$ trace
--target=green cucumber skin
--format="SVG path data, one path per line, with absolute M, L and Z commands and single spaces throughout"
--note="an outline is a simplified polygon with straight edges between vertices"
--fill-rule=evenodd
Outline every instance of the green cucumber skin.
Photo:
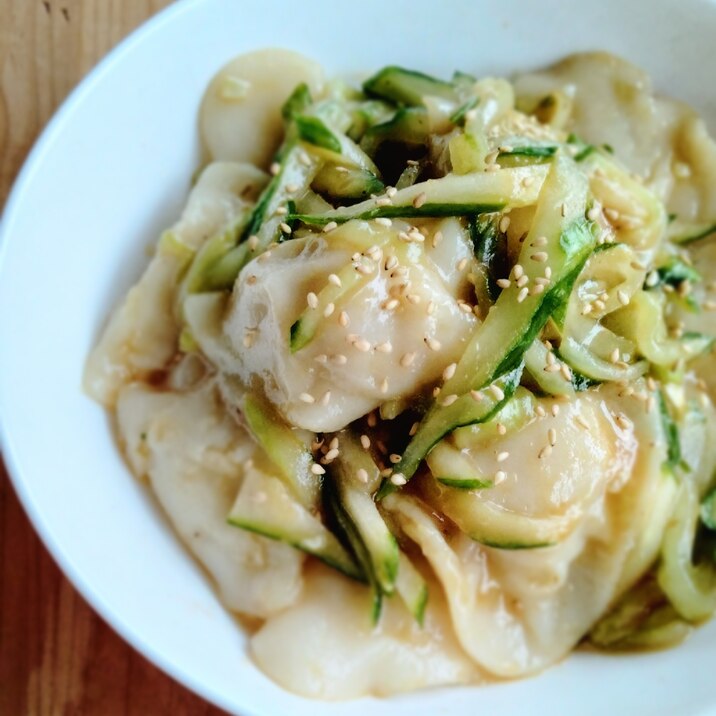
M 485 266 L 487 271 L 487 291 L 491 300 L 496 301 L 502 289 L 495 282 L 508 274 L 510 268 L 507 255 L 507 236 L 499 231 L 499 216 L 481 215 L 483 216 L 472 216 L 469 221 L 469 233 L 475 255 L 479 262 Z
M 427 585 L 424 585 L 421 591 L 420 597 L 414 607 L 410 608 L 410 610 L 419 626 L 423 629 L 424 623 L 426 609 L 429 597 L 429 591 Z
M 512 542 L 501 542 L 493 540 L 470 534 L 471 539 L 490 548 L 506 550 L 523 550 L 540 549 L 554 546 L 555 543 L 548 542 L 536 543 L 532 544 L 528 543 Z
M 310 144 L 327 149 L 340 155 L 342 149 L 340 141 L 320 118 L 306 115 L 299 115 L 294 117 L 294 121 L 298 131 L 299 137 Z
M 672 239 L 673 242 L 682 246 L 686 246 L 710 237 L 716 234 L 716 224 L 713 225 L 695 235 Z
M 258 524 L 230 518 L 226 521 L 231 525 L 238 528 L 288 545 L 318 559 L 330 567 L 340 572 L 346 576 L 365 585 L 368 581 L 365 575 L 356 564 L 351 564 L 339 561 L 326 554 L 307 548 L 298 541 L 292 540 L 287 536 L 270 530 Z
M 438 482 L 448 487 L 456 489 L 471 490 L 491 488 L 495 484 L 489 480 L 472 479 L 456 478 L 452 478 L 445 476 L 435 478 Z
M 480 98 L 476 96 L 471 98 L 458 108 L 448 119 L 451 123 L 461 127 L 465 125 L 466 117 L 467 113 L 479 104 Z
M 714 488 L 705 496 L 701 502 L 700 515 L 701 521 L 709 530 L 716 531 L 716 488 Z
M 323 226 L 331 222 L 342 223 L 352 220 L 371 220 L 377 218 L 432 218 L 471 215 L 495 212 L 504 208 L 505 204 L 461 204 L 427 203 L 417 208 L 411 205 L 407 206 L 386 206 L 374 208 L 356 215 L 333 216 L 297 214 L 290 217 L 308 225 L 317 226 Z
M 660 413 L 662 425 L 667 443 L 667 459 L 665 463 L 665 467 L 668 472 L 672 473 L 682 464 L 682 456 L 680 440 L 677 426 L 670 413 L 664 393 L 660 390 L 657 394 L 657 401 Z
M 426 95 L 436 96 L 453 101 L 457 101 L 457 94 L 453 85 L 420 72 L 403 68 L 398 66 L 387 66 L 364 82 L 363 89 L 366 95 L 388 100 L 402 106 L 419 106 L 422 102 L 422 97 Z
M 312 104 L 313 100 L 308 86 L 305 82 L 298 84 L 282 107 L 280 111 L 285 122 L 289 122 L 297 115 L 303 112 Z
M 360 145 L 365 152 L 372 156 L 376 154 L 384 142 L 393 142 L 415 147 L 425 146 L 429 138 L 429 121 L 427 113 L 424 108 L 409 107 L 399 109 L 390 120 L 370 127 L 365 133 L 361 140 Z

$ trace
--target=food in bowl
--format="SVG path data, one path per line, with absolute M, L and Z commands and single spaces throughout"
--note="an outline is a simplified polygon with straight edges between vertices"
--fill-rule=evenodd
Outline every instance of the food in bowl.
M 680 103 L 654 96 L 647 76 L 623 60 L 601 53 L 574 55 L 553 67 L 507 80 L 457 73 L 448 81 L 391 65 L 356 87 L 341 80 L 326 80 L 320 66 L 292 52 L 269 50 L 239 56 L 215 76 L 202 103 L 201 128 L 207 157 L 179 221 L 162 235 L 145 273 L 116 310 L 86 366 L 85 389 L 113 413 L 119 442 L 135 476 L 145 479 L 180 537 L 208 572 L 227 608 L 250 618 L 252 659 L 269 677 L 291 691 L 310 697 L 336 699 L 525 676 L 553 665 L 583 641 L 610 650 L 677 644 L 716 607 L 716 427 L 713 328 L 716 293 L 716 147 L 698 116 Z

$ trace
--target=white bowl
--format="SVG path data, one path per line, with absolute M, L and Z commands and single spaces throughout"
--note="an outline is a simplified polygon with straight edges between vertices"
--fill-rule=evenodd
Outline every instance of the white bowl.
M 179 211 L 199 156 L 195 117 L 202 91 L 215 69 L 236 53 L 264 46 L 286 46 L 315 56 L 332 74 L 368 70 L 395 62 L 443 74 L 459 68 L 478 73 L 505 73 L 540 65 L 573 51 L 602 48 L 624 55 L 649 70 L 660 90 L 692 103 L 716 127 L 716 92 L 712 76 L 716 55 L 716 4 L 703 0 L 601 0 L 597 2 L 494 0 L 434 3 L 423 0 L 365 0 L 356 4 L 317 0 L 301 4 L 282 1 L 190 0 L 173 5 L 123 43 L 85 79 L 48 126 L 23 169 L 5 209 L 0 238 L 0 409 L 3 452 L 18 494 L 49 550 L 84 597 L 125 639 L 170 675 L 224 709 L 249 716 L 383 715 L 494 714 L 513 716 L 540 711 L 553 715 L 716 714 L 712 667 L 716 660 L 716 622 L 699 630 L 684 646 L 665 652 L 624 657 L 579 653 L 536 679 L 484 688 L 458 688 L 417 693 L 388 700 L 366 700 L 338 705 L 309 702 L 282 691 L 251 665 L 239 626 L 218 602 L 207 579 L 177 541 L 144 489 L 130 476 L 117 451 L 106 414 L 80 392 L 83 362 L 110 309 L 143 268 L 146 248 Z

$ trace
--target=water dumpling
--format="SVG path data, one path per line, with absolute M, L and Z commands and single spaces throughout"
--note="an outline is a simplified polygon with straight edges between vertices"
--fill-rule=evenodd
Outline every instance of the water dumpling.
M 432 246 L 440 222 L 432 222 L 428 249 L 422 232 L 401 221 L 388 226 L 374 222 L 351 221 L 327 233 L 313 234 L 283 243 L 247 266 L 236 284 L 223 327 L 239 358 L 235 369 L 246 384 L 259 383 L 291 424 L 317 432 L 338 430 L 391 398 L 415 394 L 438 378 L 446 364 L 458 359 L 477 320 L 468 301 L 475 298 L 470 282 L 454 280 L 441 257 L 431 258 L 443 242 L 454 242 L 449 250 L 461 272 L 467 277 L 473 260 L 458 222 L 451 221 Z

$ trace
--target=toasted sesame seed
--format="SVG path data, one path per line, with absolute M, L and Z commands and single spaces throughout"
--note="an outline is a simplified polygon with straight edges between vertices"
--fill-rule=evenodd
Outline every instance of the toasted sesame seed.
M 314 463 L 313 465 L 312 463 L 310 470 L 312 474 L 317 475 L 322 475 L 326 472 L 324 468 L 320 465 L 316 463 Z
M 413 199 L 412 203 L 413 207 L 417 209 L 423 206 L 427 200 L 427 196 L 425 192 L 422 192 Z
M 546 417 L 546 412 L 543 406 L 539 405 L 537 405 L 535 409 L 535 414 L 536 412 L 537 416 L 542 418 Z
M 507 429 L 505 425 L 501 422 L 498 422 L 496 426 L 497 431 L 499 435 L 504 435 L 507 433 Z
M 402 367 L 408 367 L 413 364 L 416 354 L 413 352 L 409 353 L 406 353 L 402 355 L 399 362 Z
M 424 336 L 424 340 L 429 349 L 436 352 L 441 350 L 442 346 L 438 340 L 433 338 L 429 336 Z
M 397 486 L 401 486 L 406 484 L 407 480 L 404 475 L 400 473 L 395 473 L 390 478 L 391 483 Z
M 442 232 L 438 230 L 433 236 L 432 243 L 433 248 L 436 248 L 443 238 L 443 236 Z
M 492 393 L 496 400 L 500 401 L 505 399 L 505 394 L 503 390 L 497 384 L 493 384 L 489 386 L 490 393 Z
M 470 395 L 472 399 L 476 402 L 481 402 L 484 398 L 484 396 L 482 392 L 477 390 L 472 389 L 471 391 L 470 389 Z
M 369 478 L 367 471 L 363 468 L 359 468 L 356 472 L 356 476 L 359 481 L 364 484 L 368 482 L 368 476 Z
M 524 270 L 521 264 L 515 264 L 513 268 L 513 275 L 515 279 L 519 280 L 524 274 Z
M 546 237 L 542 236 L 541 236 L 537 238 L 532 242 L 531 242 L 530 246 L 535 247 L 541 247 L 547 245 L 548 241 Z
M 503 462 L 509 458 L 510 453 L 507 451 L 502 451 L 497 454 L 496 459 L 497 462 Z
M 550 456 L 552 451 L 552 446 L 548 444 L 549 445 L 545 445 L 539 452 L 538 455 L 538 459 L 543 459 Z
M 299 399 L 303 402 L 310 404 L 311 404 L 315 403 L 315 399 L 314 396 L 308 393 L 304 392 L 299 395 Z
M 572 373 L 571 369 L 567 365 L 563 363 L 560 367 L 560 371 L 563 377 L 566 381 L 571 381 L 572 379 Z
M 529 277 L 525 274 L 521 275 L 516 281 L 516 286 L 519 288 L 524 288 L 529 282 Z
M 560 411 L 560 406 L 556 403 L 554 403 L 551 407 L 551 413 L 553 417 L 557 417 Z
M 342 285 L 341 279 L 336 274 L 332 273 L 328 275 L 328 282 L 337 287 L 341 287 Z
M 532 260 L 539 263 L 545 263 L 548 259 L 548 253 L 541 251 L 543 252 L 537 252 L 531 255 L 530 258 Z
M 280 173 L 281 169 L 281 165 L 277 162 L 273 162 L 270 167 L 270 173 L 274 176 L 278 175 Z
M 335 303 L 331 302 L 326 305 L 326 306 L 323 312 L 324 317 L 328 317 L 333 314 L 333 313 L 335 309 Z
M 517 297 L 517 301 L 518 303 L 522 303 L 527 297 L 529 292 L 529 289 L 525 286 L 520 289 L 520 290 Z
M 510 287 L 511 283 L 509 279 L 501 278 L 496 281 L 496 284 L 501 288 L 506 289 Z
M 330 357 L 331 362 L 337 365 L 346 365 L 348 358 L 343 354 L 336 354 Z
M 623 414 L 619 414 L 614 417 L 615 421 L 619 427 L 625 430 L 630 430 L 633 426 L 632 422 L 625 416 Z
M 417 294 L 407 294 L 406 297 L 407 301 L 412 304 L 415 305 L 419 304 L 421 301 L 421 297 Z
M 381 207 L 389 206 L 393 203 L 392 202 L 390 198 L 386 196 L 382 197 L 380 197 L 375 200 L 376 206 Z
M 255 235 L 251 235 L 248 239 L 248 244 L 251 251 L 255 251 L 258 246 L 259 242 L 259 237 Z
M 499 225 L 499 230 L 503 233 L 507 232 L 510 224 L 511 220 L 509 216 L 504 215 L 500 220 Z
M 390 341 L 385 341 L 375 346 L 375 351 L 382 353 L 392 353 L 392 345 Z
M 290 234 L 292 233 L 292 229 L 290 225 L 285 222 L 281 222 L 280 224 L 280 228 L 282 232 L 286 234 Z
M 379 389 L 382 394 L 386 394 L 388 392 L 389 386 L 389 382 L 387 377 L 384 377 L 380 384 Z
M 384 217 L 379 217 L 375 219 L 375 222 L 380 225 L 385 227 L 389 227 L 392 226 L 392 221 L 390 218 Z
M 620 352 L 618 348 L 614 348 L 609 357 L 611 362 L 615 364 L 619 362 L 621 360 L 621 356 Z
M 556 444 L 557 438 L 557 434 L 555 429 L 553 428 L 549 428 L 548 433 L 548 441 L 550 445 L 554 447 Z
M 370 342 L 364 339 L 359 339 L 353 342 L 354 348 L 361 352 L 368 352 L 371 348 Z
M 414 422 L 410 429 L 409 434 L 410 438 L 416 434 L 420 424 L 416 421 L 417 422 Z
M 317 295 L 313 292 L 309 292 L 306 297 L 307 303 L 309 307 L 313 309 L 317 308 L 319 303 Z
M 453 404 L 457 401 L 459 396 L 455 394 L 451 394 L 442 399 L 442 404 L 444 407 L 448 407 Z
M 590 430 L 590 426 L 589 424 L 582 415 L 575 415 L 574 420 L 575 423 L 581 427 L 586 430 Z
M 453 362 L 447 366 L 442 373 L 442 377 L 443 381 L 447 381 L 451 379 L 455 375 L 457 364 Z

